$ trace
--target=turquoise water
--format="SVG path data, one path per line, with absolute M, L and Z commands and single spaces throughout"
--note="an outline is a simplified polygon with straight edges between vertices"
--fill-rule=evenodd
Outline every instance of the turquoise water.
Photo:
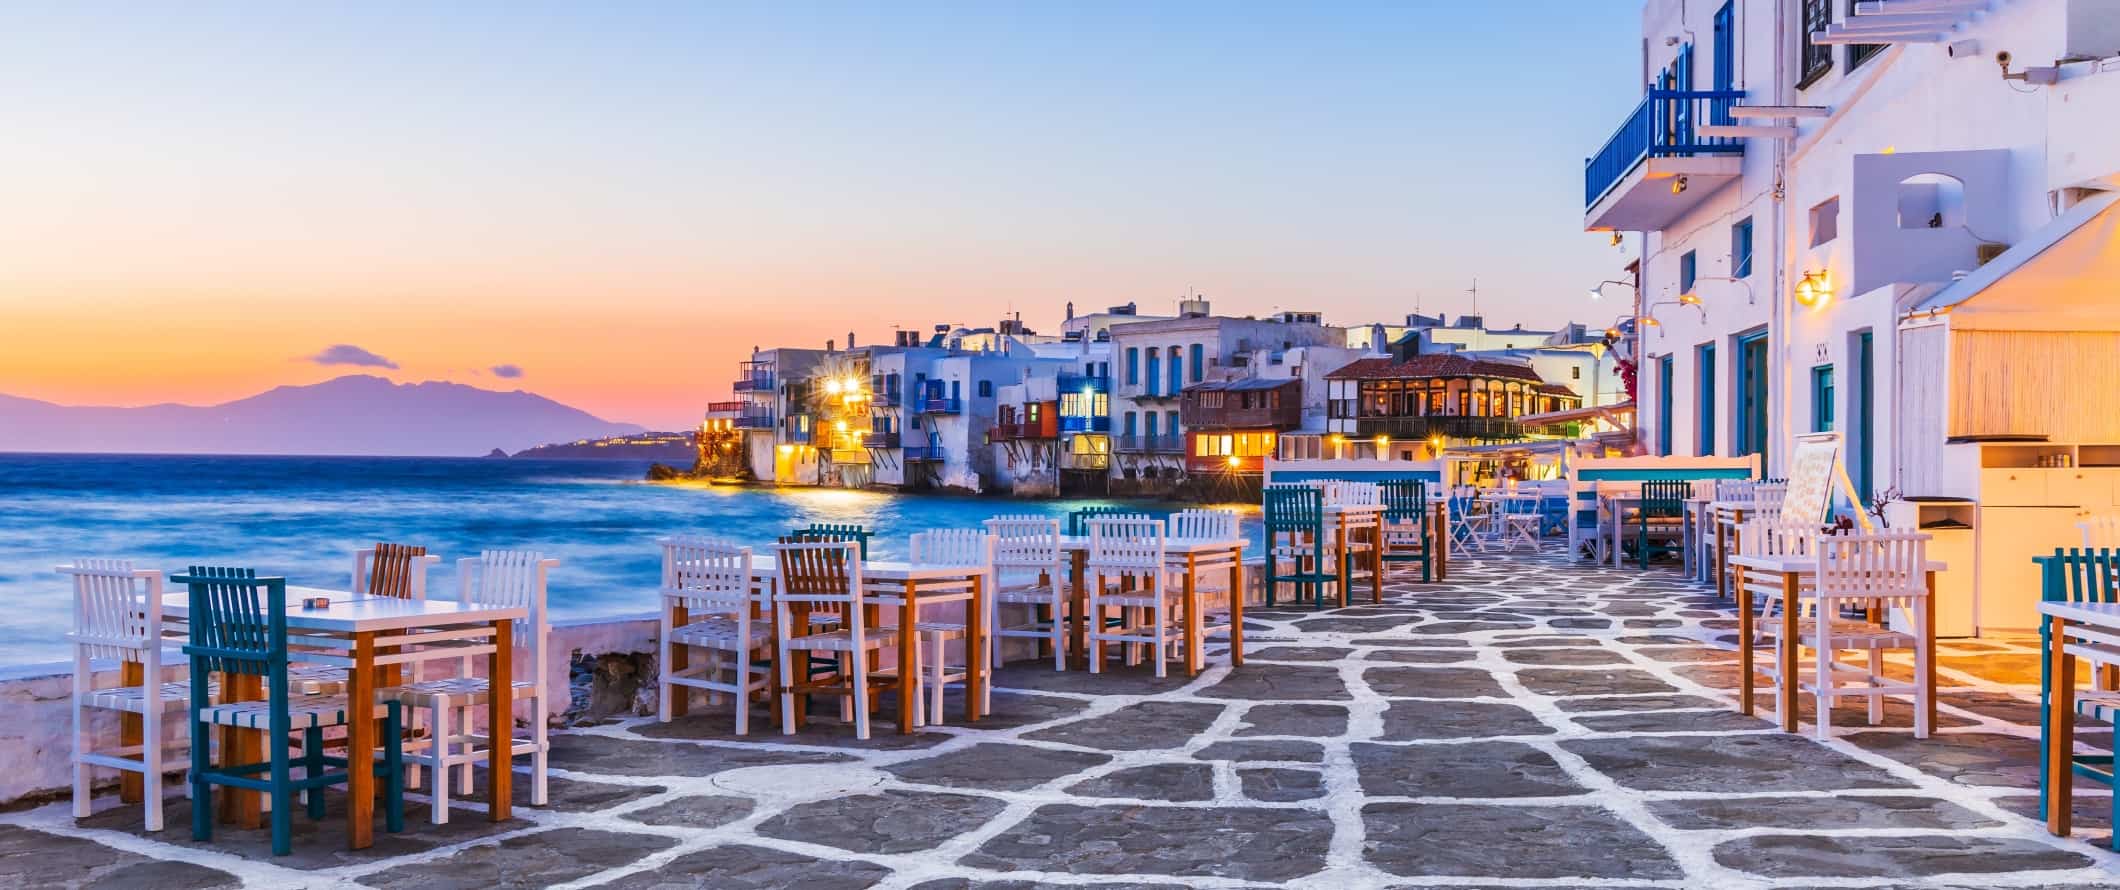
M 660 568 L 655 538 L 680 531 L 725 536 L 763 546 L 779 533 L 813 522 L 860 523 L 876 533 L 870 552 L 875 559 L 904 556 L 908 534 L 930 528 L 969 527 L 1002 512 L 1062 515 L 1070 508 L 1121 501 L 1034 501 L 931 495 L 899 495 L 831 489 L 759 489 L 644 483 L 645 462 L 454 459 L 0 454 L 0 665 L 55 661 L 70 657 L 63 638 L 71 623 L 71 588 L 51 567 L 85 556 L 130 558 L 143 567 L 177 571 L 191 563 L 248 566 L 302 585 L 343 588 L 350 583 L 351 551 L 380 540 L 424 545 L 444 560 L 430 576 L 430 596 L 454 598 L 454 560 L 488 548 L 537 550 L 564 561 L 550 579 L 549 598 L 555 619 L 651 611 Z M 1163 515 L 1175 506 L 1140 502 L 1146 512 Z M 1255 506 L 1245 514 L 1248 534 L 1257 537 Z

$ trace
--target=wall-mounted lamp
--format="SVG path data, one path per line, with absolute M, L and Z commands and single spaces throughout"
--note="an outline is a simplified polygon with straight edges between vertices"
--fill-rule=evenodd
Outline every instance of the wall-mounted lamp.
M 1679 296 L 1677 302 L 1682 305 L 1699 306 L 1702 302 L 1697 293 L 1688 292 Z
M 1593 301 L 1601 300 L 1603 296 L 1603 290 L 1606 286 L 1617 285 L 1633 290 L 1635 286 L 1630 282 L 1618 280 L 1606 280 L 1600 282 L 1589 289 L 1588 294 Z
M 1795 297 L 1799 304 L 1814 309 L 1821 308 L 1831 301 L 1834 292 L 1828 275 L 1825 271 L 1805 272 L 1795 289 Z
M 1689 186 L 1689 182 L 1686 176 L 1682 175 L 1674 178 L 1671 188 L 1671 194 L 1676 195 L 1683 194 Z

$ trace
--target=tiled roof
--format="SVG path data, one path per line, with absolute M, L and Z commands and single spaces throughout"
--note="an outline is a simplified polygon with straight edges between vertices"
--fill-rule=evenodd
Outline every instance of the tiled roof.
M 1185 387 L 1185 392 L 1215 392 L 1268 391 L 1298 384 L 1295 378 L 1243 378 L 1235 380 L 1201 382 Z
M 1578 396 L 1571 388 L 1563 384 L 1543 383 L 1537 387 L 1537 391 L 1541 394 L 1572 397 Z
M 1384 357 L 1360 359 L 1327 375 L 1327 379 L 1410 379 L 1466 377 L 1479 377 L 1540 382 L 1541 378 L 1527 365 L 1484 359 L 1475 359 L 1452 353 L 1413 355 L 1408 361 L 1400 362 Z

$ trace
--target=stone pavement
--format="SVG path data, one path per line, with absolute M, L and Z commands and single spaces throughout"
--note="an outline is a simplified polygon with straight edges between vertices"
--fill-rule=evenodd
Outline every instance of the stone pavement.
M 1912 738 L 1907 704 L 1894 701 L 1883 727 L 1867 727 L 1859 704 L 1837 714 L 1840 736 L 1827 744 L 1793 735 L 1732 711 L 1731 608 L 1665 570 L 1593 568 L 1551 555 L 1458 561 L 1450 584 L 1392 583 L 1385 603 L 1325 612 L 1254 610 L 1247 667 L 1158 680 L 1138 669 L 1093 676 L 1024 661 L 1004 669 L 988 721 L 860 742 L 828 720 L 793 738 L 759 727 L 738 740 L 724 711 L 665 724 L 638 719 L 554 734 L 552 804 L 497 827 L 467 804 L 439 829 L 414 805 L 407 830 L 358 853 L 344 851 L 337 816 L 315 824 L 298 817 L 294 856 L 270 858 L 261 832 L 222 831 L 211 845 L 188 841 L 186 801 L 171 801 L 169 830 L 148 836 L 135 809 L 100 799 L 96 816 L 75 824 L 64 802 L 0 815 L 0 885 L 182 888 L 227 886 L 736 888 L 1014 890 L 1038 887 L 1751 887 L 1784 886 L 2120 887 L 2120 858 L 2104 852 L 2109 797 L 2082 789 L 2077 838 L 2050 839 L 2033 817 L 2036 804 L 2037 643 L 2020 640 L 1962 641 L 1944 647 L 1940 731 L 1927 742 Z M 2112 733 L 2096 726 L 2083 741 L 2109 747 Z

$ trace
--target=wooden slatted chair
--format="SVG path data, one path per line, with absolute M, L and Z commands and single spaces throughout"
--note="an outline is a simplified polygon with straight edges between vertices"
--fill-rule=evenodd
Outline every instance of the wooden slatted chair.
M 708 690 L 710 703 L 724 693 L 734 696 L 736 735 L 748 734 L 751 697 L 770 693 L 772 682 L 770 663 L 773 640 L 771 619 L 758 609 L 763 603 L 754 591 L 751 549 L 723 539 L 676 535 L 659 541 L 662 551 L 660 662 L 664 673 L 658 697 L 658 720 L 669 723 L 673 715 L 673 702 L 680 702 L 690 688 Z M 705 650 L 708 661 L 696 667 L 689 666 L 691 648 Z M 675 620 L 682 609 L 683 621 Z
M 1066 531 L 1070 537 L 1080 537 L 1088 535 L 1088 524 L 1091 520 L 1101 518 L 1127 518 L 1146 519 L 1151 517 L 1137 509 L 1120 506 L 1094 506 L 1073 510 L 1068 513 Z
M 486 762 L 490 769 L 513 769 L 513 757 L 529 754 L 532 758 L 531 805 L 544 806 L 548 801 L 547 763 L 549 748 L 545 710 L 548 700 L 544 664 L 548 634 L 547 577 L 561 562 L 535 552 L 490 550 L 478 557 L 457 560 L 460 603 L 526 608 L 527 618 L 516 621 L 513 637 L 526 643 L 527 658 L 512 658 L 508 692 L 514 703 L 531 702 L 530 739 L 514 739 L 515 726 L 487 727 L 485 734 L 474 733 L 473 718 L 487 707 L 493 685 L 489 678 L 473 676 L 467 656 L 459 677 L 417 681 L 398 690 L 398 701 L 406 708 L 427 714 L 430 736 L 413 742 L 412 761 L 431 768 L 431 822 L 442 825 L 448 821 L 448 780 L 452 766 L 458 769 L 458 791 L 470 794 L 474 764 Z M 493 762 L 493 751 L 504 744 L 508 750 L 504 762 Z
M 1065 670 L 1066 646 L 1066 615 L 1069 601 L 1067 556 L 1060 547 L 1061 520 L 1029 516 L 1000 516 L 985 522 L 985 530 L 995 539 L 995 581 L 989 596 L 995 617 L 990 638 L 995 640 L 993 664 L 1003 665 L 1001 640 L 1010 638 L 1042 640 L 1051 646 L 1055 670 Z M 1005 606 L 1028 606 L 1023 623 L 1009 623 L 1002 611 Z
M 947 684 L 964 682 L 967 675 L 964 666 L 950 667 L 947 662 L 947 643 L 967 637 L 966 624 L 938 621 L 917 621 L 912 628 L 917 635 L 915 650 L 922 662 L 910 670 L 917 703 L 927 700 L 926 724 L 941 725 L 944 720 L 944 701 Z M 986 590 L 992 592 L 994 585 L 995 541 L 983 530 L 945 529 L 916 533 L 910 539 L 909 558 L 914 564 L 978 568 Z M 989 614 L 976 618 L 967 614 L 966 620 L 986 620 L 988 628 L 993 626 L 993 604 L 989 598 Z M 906 666 L 901 666 L 891 674 L 907 675 Z M 989 654 L 996 648 L 990 636 L 988 642 Z
M 71 578 L 74 589 L 74 622 L 68 638 L 73 654 L 73 815 L 78 819 L 90 816 L 92 767 L 105 767 L 142 775 L 146 830 L 163 830 L 163 784 L 166 772 L 183 768 L 183 760 L 169 760 L 172 749 L 182 748 L 182 740 L 169 738 L 167 714 L 187 711 L 191 686 L 186 682 L 164 683 L 161 644 L 163 574 L 156 570 L 137 569 L 127 560 L 82 558 L 55 570 Z M 124 723 L 136 724 L 141 744 L 101 747 L 92 726 L 92 714 L 99 710 L 119 712 Z M 95 671 L 97 661 L 118 662 L 121 682 L 114 686 L 96 686 Z
M 404 824 L 400 705 L 394 700 L 354 706 L 343 695 L 305 696 L 293 693 L 287 673 L 288 655 L 285 578 L 257 576 L 253 570 L 194 566 L 170 582 L 189 586 L 189 642 L 183 648 L 190 661 L 190 700 L 192 816 L 194 841 L 211 841 L 213 826 L 211 786 L 222 785 L 266 793 L 270 798 L 271 850 L 276 857 L 291 853 L 293 794 L 304 791 L 311 820 L 323 818 L 322 788 L 347 782 L 346 760 L 324 754 L 324 731 L 360 719 L 382 719 L 384 757 L 373 766 L 385 792 L 386 831 L 399 832 Z M 266 731 L 268 760 L 256 763 L 209 763 L 209 725 Z M 210 676 L 252 675 L 264 681 L 266 699 L 211 705 Z M 292 777 L 288 736 L 302 732 L 303 777 Z
M 2080 603 L 2120 603 L 2120 549 L 2106 548 L 2084 549 L 2056 549 L 2051 556 L 2034 557 L 2042 573 L 2042 601 Z M 2094 669 L 2077 689 L 2072 706 L 2078 715 L 2120 725 L 2120 672 Z M 2072 773 L 2115 789 L 2115 758 L 2112 754 L 2096 755 L 2074 754 L 2073 742 L 2065 747 L 2071 752 Z M 2041 752 L 2049 748 L 2047 709 L 2053 706 L 2050 652 L 2053 642 L 2048 621 L 2039 622 L 2042 648 L 2041 719 Z M 2045 812 L 2048 789 L 2047 759 L 2040 756 L 2039 812 Z M 2120 794 L 2112 796 L 2112 816 L 2120 818 Z M 2109 842 L 2109 848 L 2120 852 L 2120 831 Z
M 1266 485 L 1263 491 L 1263 516 L 1266 550 L 1266 602 L 1269 608 L 1275 605 L 1280 585 L 1293 584 L 1298 603 L 1309 591 L 1317 609 L 1325 608 L 1325 587 L 1339 584 L 1338 574 L 1331 570 L 1334 559 L 1323 513 L 1322 491 L 1312 485 Z
M 776 544 L 776 583 L 773 595 L 777 626 L 785 629 L 777 641 L 781 692 L 782 733 L 795 733 L 799 705 L 796 698 L 819 693 L 850 697 L 852 718 L 858 739 L 869 738 L 869 704 L 872 693 L 883 686 L 869 675 L 868 655 L 897 645 L 897 632 L 894 628 L 871 628 L 866 620 L 858 543 L 794 542 Z M 838 665 L 831 684 L 808 677 L 798 684 L 792 670 L 797 653 L 831 652 Z M 818 608 L 835 610 L 840 617 L 837 629 L 817 629 L 807 613 Z
M 1433 561 L 1430 549 L 1431 541 L 1432 507 L 1428 499 L 1426 481 L 1419 479 L 1397 479 L 1380 483 L 1380 495 L 1386 509 L 1382 527 L 1383 559 L 1387 562 L 1418 562 L 1421 568 L 1421 580 L 1425 583 L 1433 581 Z
M 1866 697 L 1870 725 L 1882 722 L 1884 696 L 1910 696 L 1915 704 L 1915 737 L 1928 738 L 1930 731 L 1927 685 L 1921 681 L 1932 669 L 1932 650 L 1918 629 L 1927 626 L 1930 599 L 1925 580 L 1927 534 L 1907 532 L 1829 534 L 1816 536 L 1812 551 L 1818 563 L 1813 589 L 1803 602 L 1785 603 L 1781 615 L 1762 624 L 1779 636 L 1786 628 L 1794 639 L 1808 639 L 1814 651 L 1813 681 L 1804 687 L 1816 696 L 1816 736 L 1830 739 L 1832 706 L 1840 698 Z M 1914 678 L 1903 682 L 1884 676 L 1883 654 L 1887 650 L 1913 650 L 1915 663 Z M 1837 655 L 1846 649 L 1868 653 L 1867 669 L 1838 661 Z M 1893 630 L 1889 616 L 1896 610 L 1903 614 L 1911 631 Z M 1854 619 L 1843 617 L 1851 613 L 1869 617 Z M 1857 685 L 1842 684 L 1843 677 Z
M 1664 554 L 1678 554 L 1682 549 L 1683 526 L 1685 499 L 1691 496 L 1692 483 L 1680 480 L 1651 480 L 1642 483 L 1639 505 L 1633 518 L 1636 534 L 1636 551 L 1642 567 L 1646 571 L 1653 556 Z
M 422 600 L 426 598 L 428 569 L 439 563 L 439 556 L 430 556 L 424 546 L 378 542 L 372 548 L 354 552 L 353 590 L 371 596 L 386 596 Z
M 1090 672 L 1101 673 L 1105 643 L 1146 645 L 1153 650 L 1155 676 L 1167 677 L 1167 660 L 1172 644 L 1182 638 L 1183 628 L 1176 625 L 1177 592 L 1173 588 L 1165 546 L 1166 524 L 1157 520 L 1098 518 L 1088 523 L 1090 541 L 1086 567 L 1089 577 L 1086 611 L 1092 615 L 1102 615 L 1106 607 L 1119 607 L 1128 619 L 1118 627 L 1092 626 L 1088 633 Z
M 858 543 L 861 560 L 867 560 L 869 553 L 869 541 L 873 534 L 862 525 L 849 523 L 814 523 L 790 533 L 790 537 L 800 540 L 821 541 L 843 541 Z

